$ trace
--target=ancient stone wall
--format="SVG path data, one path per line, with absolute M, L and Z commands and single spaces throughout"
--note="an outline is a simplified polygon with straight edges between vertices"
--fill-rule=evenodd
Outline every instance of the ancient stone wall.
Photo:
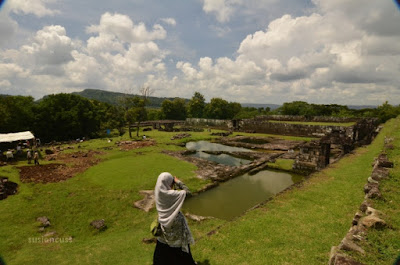
M 214 128 L 224 129 L 228 130 L 228 129 L 232 128 L 232 120 L 209 119 L 198 118 L 187 118 L 185 122 L 185 125 L 192 126 L 208 126 Z
M 266 115 L 262 116 L 258 116 L 256 119 L 264 120 L 285 121 L 291 121 L 312 122 L 334 122 L 338 123 L 351 122 L 355 122 L 359 120 L 359 118 L 349 117 L 339 117 L 319 116 L 300 116 L 280 115 Z
M 298 170 L 304 170 L 304 165 L 312 171 L 313 167 L 309 166 L 313 164 L 315 169 L 322 169 L 330 163 L 330 153 L 331 145 L 335 145 L 340 151 L 339 157 L 350 152 L 352 150 L 357 146 L 370 144 L 378 132 L 378 124 L 376 119 L 361 119 L 354 126 L 342 128 L 338 130 L 333 128 L 331 132 L 318 140 L 307 143 L 300 147 L 300 154 L 297 158 L 293 166 L 293 169 Z
M 269 122 L 268 120 L 254 119 L 246 119 L 239 121 L 236 127 L 239 131 L 251 131 L 257 133 L 262 133 L 282 135 L 300 136 L 307 137 L 320 137 L 325 136 L 329 134 L 333 131 L 343 131 L 349 137 L 353 135 L 352 127 L 337 126 L 319 125 L 299 124 L 287 123 L 283 123 Z

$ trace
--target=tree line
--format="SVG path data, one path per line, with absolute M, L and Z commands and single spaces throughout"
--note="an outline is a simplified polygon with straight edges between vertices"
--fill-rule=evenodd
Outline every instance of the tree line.
M 32 96 L 0 96 L 0 133 L 8 133 L 29 130 L 46 142 L 54 140 L 69 140 L 84 137 L 94 138 L 104 135 L 107 130 L 116 130 L 121 136 L 127 128 L 131 128 L 133 124 L 148 120 L 184 120 L 188 118 L 233 119 L 240 119 L 253 118 L 260 115 L 291 115 L 314 116 L 357 117 L 377 117 L 383 122 L 400 114 L 400 106 L 393 106 L 386 102 L 376 108 L 369 108 L 357 110 L 340 105 L 334 104 L 329 105 L 311 104 L 301 101 L 296 101 L 289 103 L 285 103 L 280 107 L 272 111 L 268 108 L 242 107 L 240 103 L 227 101 L 221 98 L 212 98 L 209 103 L 205 102 L 204 96 L 197 91 L 189 101 L 181 98 L 169 99 L 163 101 L 160 108 L 149 108 L 150 104 L 149 90 L 143 89 L 141 96 L 125 96 L 120 98 L 118 106 L 107 103 L 88 99 L 78 95 L 61 93 L 47 96 L 37 103 Z

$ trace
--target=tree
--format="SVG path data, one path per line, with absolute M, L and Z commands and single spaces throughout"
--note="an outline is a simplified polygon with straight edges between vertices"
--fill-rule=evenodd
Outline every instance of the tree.
M 195 92 L 194 95 L 188 103 L 188 116 L 194 118 L 202 118 L 203 116 L 204 109 L 206 104 L 205 105 L 205 100 L 204 96 L 200 93 L 199 92 Z
M 137 122 L 137 136 L 139 136 L 140 123 L 147 119 L 147 112 L 146 107 L 149 103 L 149 97 L 153 92 L 149 86 L 144 86 L 139 89 L 141 96 L 132 96 L 126 93 L 124 96 L 119 99 L 120 104 L 124 111 L 124 117 L 126 122 L 127 122 L 129 134 L 130 138 L 132 138 L 131 129 L 133 123 Z
M 207 118 L 216 119 L 232 119 L 235 115 L 239 113 L 241 109 L 241 105 L 238 103 L 233 102 L 229 103 L 225 100 L 221 98 L 212 98 L 209 104 L 206 105 L 205 110 L 205 115 Z
M 147 119 L 150 120 L 160 120 L 162 118 L 162 114 L 160 109 L 148 108 L 147 111 Z
M 226 118 L 232 119 L 233 118 L 241 111 L 242 107 L 240 103 L 234 102 L 230 102 L 228 105 L 228 115 L 230 115 Z
M 35 132 L 39 136 L 46 141 L 55 140 L 67 140 L 85 137 L 91 137 L 96 135 L 100 128 L 100 123 L 96 116 L 96 109 L 93 103 L 89 100 L 80 96 L 71 94 L 64 94 L 62 93 L 45 97 L 34 110 L 35 114 L 34 124 Z
M 377 118 L 378 117 L 380 122 L 383 123 L 392 118 L 394 118 L 398 116 L 400 112 L 399 106 L 397 107 L 395 107 L 389 104 L 387 100 L 386 102 L 379 106 L 378 107 L 376 110 L 377 114 Z
M 110 129 L 116 129 L 118 130 L 120 135 L 123 135 L 124 131 L 124 113 L 122 109 L 116 106 L 112 105 L 108 103 L 102 102 L 95 100 L 91 100 L 92 104 L 94 105 L 96 118 L 100 123 L 100 130 L 104 132 L 105 130 Z
M 295 101 L 290 103 L 285 103 L 277 110 L 278 112 L 279 113 L 283 115 L 306 115 L 307 113 L 307 109 L 309 108 L 309 104 L 307 102 L 299 101 Z
M 164 100 L 161 106 L 161 110 L 162 116 L 165 119 L 180 120 L 185 120 L 187 115 L 186 104 L 185 100 L 180 98 L 175 98 L 173 101 L 169 100 Z
M 32 130 L 34 115 L 33 110 L 35 105 L 33 97 L 19 96 L 0 96 L 0 132 L 6 133 L 13 132 Z

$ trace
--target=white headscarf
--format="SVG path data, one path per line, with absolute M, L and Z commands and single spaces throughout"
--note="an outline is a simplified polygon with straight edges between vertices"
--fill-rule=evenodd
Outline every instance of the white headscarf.
M 174 178 L 170 173 L 164 172 L 159 175 L 157 181 L 155 188 L 155 197 L 156 207 L 158 212 L 159 218 L 159 223 L 163 226 L 168 228 L 172 225 L 173 221 L 178 214 L 183 204 L 186 194 L 185 190 L 178 191 L 171 188 Z

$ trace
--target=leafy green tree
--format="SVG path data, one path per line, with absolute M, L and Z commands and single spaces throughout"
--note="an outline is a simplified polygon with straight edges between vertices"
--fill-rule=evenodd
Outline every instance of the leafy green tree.
M 132 138 L 131 129 L 132 126 L 136 121 L 137 125 L 137 136 L 139 136 L 139 132 L 140 122 L 144 121 L 147 117 L 146 104 L 147 99 L 145 98 L 140 98 L 139 96 L 136 96 L 132 97 L 125 97 L 121 99 L 123 105 L 125 122 L 126 121 L 128 125 L 129 134 L 130 138 Z
M 24 131 L 28 130 L 32 130 L 34 115 L 33 110 L 35 106 L 33 97 L 19 96 L 0 96 L 0 132 L 5 133 Z
M 175 98 L 173 101 L 169 100 L 164 100 L 162 104 L 161 105 L 161 110 L 162 116 L 164 119 L 177 120 L 185 120 L 187 116 L 186 103 L 184 99 L 179 98 Z
M 195 92 L 194 95 L 188 103 L 188 116 L 194 118 L 202 118 L 205 106 L 206 105 L 204 96 L 200 93 L 199 92 Z
M 147 119 L 150 120 L 160 120 L 162 118 L 162 114 L 160 109 L 149 108 L 148 110 L 147 108 Z
M 230 119 L 234 118 L 237 114 L 239 114 L 242 108 L 240 103 L 235 102 L 231 102 L 229 103 L 225 100 L 221 98 L 212 98 L 209 104 L 206 105 L 205 110 L 205 115 L 207 118 L 216 119 Z
M 121 136 L 124 132 L 124 123 L 125 125 L 124 117 L 124 113 L 122 109 L 116 106 L 112 105 L 108 103 L 102 102 L 95 100 L 91 100 L 91 101 L 95 108 L 96 119 L 100 122 L 100 130 L 104 132 L 108 129 L 117 129 Z
M 379 106 L 378 107 L 376 110 L 377 115 L 376 115 L 379 119 L 379 121 L 383 123 L 392 118 L 393 118 L 397 117 L 400 113 L 400 107 L 395 107 L 389 104 L 387 100 L 386 102 Z
M 228 119 L 230 115 L 229 110 L 229 103 L 225 100 L 221 98 L 212 98 L 209 104 L 206 105 L 205 110 L 205 114 L 207 118 L 216 119 Z
M 35 110 L 35 133 L 37 134 L 46 141 L 55 140 L 67 140 L 85 137 L 91 137 L 96 135 L 100 128 L 100 123 L 95 114 L 96 109 L 93 103 L 89 100 L 80 96 L 71 94 L 62 94 L 50 95 L 43 99 Z
M 239 112 L 240 114 L 240 112 L 242 108 L 241 104 L 236 102 L 230 102 L 228 105 L 228 116 L 227 118 L 231 119 L 235 117 Z
M 290 103 L 285 103 L 277 110 L 278 112 L 279 113 L 283 115 L 306 115 L 311 113 L 307 110 L 309 110 L 310 106 L 307 102 L 299 101 L 295 101 Z

